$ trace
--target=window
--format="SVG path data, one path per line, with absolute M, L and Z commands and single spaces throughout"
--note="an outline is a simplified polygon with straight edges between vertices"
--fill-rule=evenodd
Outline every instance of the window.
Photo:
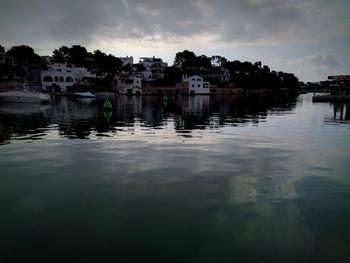
M 196 85 L 192 84 L 192 88 L 193 87 Z
M 58 76 L 55 76 L 55 82 L 58 82 L 59 80 Z
M 57 69 L 58 72 L 62 72 L 62 69 Z
M 72 70 L 67 70 L 68 73 L 72 72 L 70 71 Z
M 66 82 L 73 82 L 73 78 L 71 77 L 66 77 Z
M 200 84 L 198 84 L 198 87 L 200 87 Z
M 195 81 L 195 78 L 190 79 L 193 81 Z
M 43 78 L 43 82 L 53 82 L 53 80 L 51 76 L 46 76 Z
M 201 81 L 200 77 L 199 79 L 198 77 L 197 81 Z
M 61 75 L 59 79 L 60 79 L 60 82 L 64 82 L 64 79 Z

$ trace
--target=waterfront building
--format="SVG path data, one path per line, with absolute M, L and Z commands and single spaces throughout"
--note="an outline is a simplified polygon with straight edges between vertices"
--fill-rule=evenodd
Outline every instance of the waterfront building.
M 328 80 L 337 81 L 350 81 L 350 75 L 338 75 L 334 76 L 328 76 Z
M 224 82 L 229 82 L 231 78 L 231 75 L 229 70 L 224 68 L 223 68 L 221 73 L 220 76 L 219 75 L 221 81 Z
M 165 76 L 164 72 L 168 64 L 165 62 L 160 58 L 155 58 L 154 56 L 152 57 L 144 57 L 140 58 L 139 63 L 144 66 L 145 70 L 144 72 L 143 70 L 143 80 L 147 81 L 151 81 L 161 79 Z
M 52 63 L 48 65 L 47 70 L 42 70 L 40 76 L 41 74 L 41 84 L 49 90 L 52 86 L 54 84 L 58 85 L 62 91 L 72 91 L 72 86 L 77 83 L 85 83 L 89 79 L 95 79 L 97 75 L 90 72 L 85 68 L 81 67 L 75 67 L 75 66 L 63 63 Z
M 189 94 L 193 95 L 196 94 L 209 94 L 210 92 L 209 90 L 210 84 L 209 82 L 205 82 L 202 77 L 201 77 L 197 75 L 193 75 L 195 76 L 186 77 L 188 76 L 183 76 L 183 86 L 187 89 Z
M 114 90 L 119 94 L 122 95 L 141 95 L 142 93 L 142 77 L 140 73 L 123 73 L 119 74 L 116 74 L 113 81 Z
M 215 67 L 214 70 L 207 74 L 206 73 L 206 78 L 211 79 L 217 79 L 224 83 L 228 83 L 230 81 L 231 77 L 230 71 L 229 70 L 222 67 Z

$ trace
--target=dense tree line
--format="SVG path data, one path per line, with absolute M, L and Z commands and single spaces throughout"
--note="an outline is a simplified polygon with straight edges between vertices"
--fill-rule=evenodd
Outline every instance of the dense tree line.
M 247 61 L 243 62 L 237 60 L 231 61 L 222 56 L 217 55 L 210 57 L 203 55 L 198 56 L 193 52 L 186 50 L 176 53 L 173 65 L 165 70 L 166 78 L 154 82 L 154 86 L 174 85 L 181 80 L 183 75 L 200 75 L 213 84 L 220 86 L 227 84 L 219 78 L 224 69 L 230 72 L 230 79 L 228 83 L 246 90 L 259 89 L 268 89 L 277 90 L 282 88 L 291 89 L 297 89 L 299 85 L 299 81 L 293 74 L 281 72 L 271 71 L 269 67 L 261 63 L 260 61 L 253 63 Z M 107 54 L 99 50 L 90 53 L 86 48 L 79 45 L 74 45 L 70 47 L 62 46 L 52 52 L 53 58 L 53 62 L 70 64 L 79 67 L 84 67 L 95 72 L 98 76 L 106 78 L 107 83 L 111 79 L 114 74 L 119 71 L 132 72 L 132 65 L 122 66 L 121 59 L 110 54 Z M 23 45 L 19 46 L 14 46 L 6 52 L 3 46 L 0 45 L 0 52 L 12 57 L 17 61 L 16 65 L 0 65 L 0 76 L 17 76 L 21 77 L 26 76 L 30 79 L 28 72 L 33 69 L 46 69 L 46 60 L 42 57 L 35 53 L 31 47 Z M 136 63 L 135 67 L 140 71 L 146 70 L 142 65 Z
M 251 89 L 268 89 L 275 90 L 283 88 L 290 89 L 299 89 L 299 80 L 294 74 L 281 72 L 271 71 L 268 66 L 264 65 L 259 61 L 254 63 L 248 62 L 241 62 L 237 60 L 233 61 L 228 61 L 225 57 L 217 56 L 208 57 L 204 55 L 197 56 L 194 52 L 186 50 L 176 53 L 173 66 L 172 72 L 176 72 L 176 74 L 194 75 L 195 74 L 203 76 L 212 83 L 219 85 L 219 86 L 223 84 L 221 80 L 218 77 L 220 73 L 225 69 L 230 72 L 230 78 L 229 82 L 235 85 L 235 86 L 250 90 Z M 174 75 L 170 77 L 174 80 Z
M 53 51 L 53 56 L 54 62 L 72 64 L 76 66 L 84 67 L 88 69 L 113 74 L 122 66 L 122 62 L 119 58 L 114 56 L 110 54 L 108 55 L 99 50 L 96 50 L 92 53 L 88 52 L 86 48 L 79 45 L 74 45 L 70 48 L 66 46 L 61 46 L 60 48 Z
M 71 47 L 63 46 L 53 51 L 53 62 L 70 64 L 79 67 L 84 67 L 95 72 L 98 75 L 103 76 L 109 75 L 107 79 L 111 79 L 111 75 L 113 75 L 121 68 L 122 64 L 120 59 L 110 54 L 108 55 L 99 50 L 95 50 L 93 53 L 88 52 L 86 48 L 79 45 L 74 45 Z M 5 63 L 0 66 L 0 75 L 1 79 L 6 80 L 20 79 L 33 80 L 31 73 L 34 70 L 47 69 L 47 62 L 44 57 L 40 56 L 34 52 L 33 48 L 25 45 L 15 46 L 11 47 L 6 53 L 4 47 L 0 45 L 0 53 L 3 53 L 13 59 L 16 63 Z
M 0 53 L 5 53 L 9 60 L 13 62 L 9 63 L 7 62 L 0 65 L 0 78 L 3 80 L 11 80 L 24 79 L 32 81 L 33 79 L 33 70 L 45 69 L 47 65 L 45 59 L 39 55 L 35 53 L 33 48 L 25 45 L 16 46 L 10 47 L 12 48 L 5 52 L 5 50 L 0 44 Z

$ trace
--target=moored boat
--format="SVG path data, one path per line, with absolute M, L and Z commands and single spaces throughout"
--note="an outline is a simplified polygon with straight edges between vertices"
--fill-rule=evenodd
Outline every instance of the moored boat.
M 17 103 L 47 103 L 51 101 L 51 97 L 47 94 L 40 92 L 32 91 L 27 89 L 23 89 L 21 90 L 17 90 L 2 92 L 0 94 L 0 100 L 4 102 Z
M 96 95 L 95 95 L 90 92 L 78 92 L 73 94 L 76 95 L 74 96 L 81 98 L 96 98 Z

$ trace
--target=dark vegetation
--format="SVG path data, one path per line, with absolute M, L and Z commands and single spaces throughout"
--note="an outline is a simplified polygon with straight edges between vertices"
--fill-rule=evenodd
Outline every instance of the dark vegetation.
M 152 82 L 152 86 L 172 86 L 181 80 L 183 75 L 199 75 L 212 84 L 216 85 L 220 88 L 228 85 L 246 90 L 262 89 L 271 90 L 279 90 L 283 89 L 296 90 L 299 88 L 299 80 L 291 73 L 277 72 L 272 70 L 267 66 L 258 61 L 254 63 L 248 62 L 242 62 L 237 60 L 231 61 L 221 56 L 216 56 L 208 57 L 204 55 L 197 56 L 193 51 L 184 50 L 184 51 L 176 53 L 173 65 L 165 69 L 165 78 Z M 113 55 L 104 53 L 98 49 L 93 52 L 89 52 L 86 48 L 79 45 L 73 45 L 72 47 L 62 46 L 53 51 L 53 62 L 61 63 L 65 63 L 79 67 L 84 67 L 96 74 L 96 79 L 94 85 L 109 85 L 112 81 L 114 74 L 121 71 L 130 72 L 136 68 L 139 72 L 146 69 L 140 64 L 122 66 L 122 60 Z M 33 71 L 47 68 L 46 60 L 34 52 L 33 48 L 24 45 L 18 46 L 14 46 L 6 52 L 3 46 L 0 45 L 0 54 L 7 57 L 10 62 L 0 64 L 0 80 L 5 81 L 18 79 L 25 80 L 34 81 Z M 230 80 L 223 80 L 219 77 L 224 71 L 229 72 L 230 76 Z

